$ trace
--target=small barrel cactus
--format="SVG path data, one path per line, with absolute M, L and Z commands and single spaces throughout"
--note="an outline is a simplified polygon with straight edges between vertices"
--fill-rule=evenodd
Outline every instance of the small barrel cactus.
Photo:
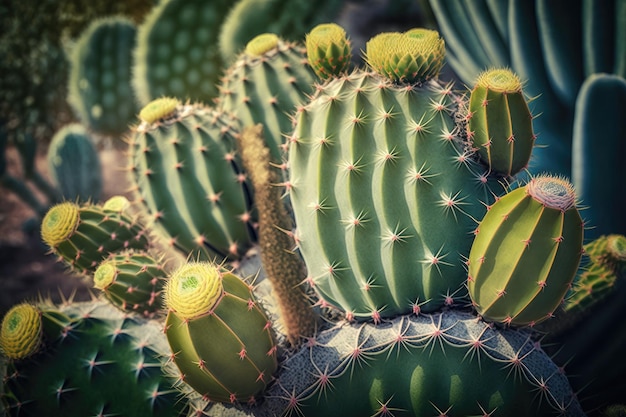
M 477 148 L 482 160 L 486 163 L 492 171 L 507 176 L 513 176 L 528 166 L 535 140 L 532 123 L 532 116 L 522 90 L 522 84 L 518 76 L 508 69 L 491 69 L 480 74 L 471 93 L 468 111 L 468 136 Z
M 161 324 L 126 315 L 104 302 L 89 302 L 57 307 L 44 303 L 35 305 L 21 304 L 14 307 L 5 315 L 0 334 L 0 346 L 7 361 L 1 396 L 8 416 L 53 416 L 76 417 L 114 415 L 133 417 L 168 417 L 181 415 L 187 406 L 186 401 L 181 401 L 176 380 L 165 373 L 163 368 L 174 366 L 165 362 L 167 343 L 162 333 Z
M 47 154 L 48 167 L 52 178 L 66 200 L 75 201 L 98 201 L 102 188 L 102 182 L 100 162 L 97 150 L 85 127 L 78 123 L 65 126 L 55 134 L 50 143 Z
M 515 189 L 493 204 L 479 225 L 469 258 L 468 287 L 474 305 L 481 316 L 488 320 L 513 325 L 533 325 L 549 318 L 560 304 L 572 283 L 579 265 L 583 250 L 583 222 L 576 206 L 575 193 L 570 183 L 564 179 L 545 175 L 533 178 L 526 186 Z
M 186 256 L 190 254 L 210 261 L 237 260 L 256 242 L 255 219 L 252 207 L 252 189 L 249 185 L 237 154 L 235 137 L 239 132 L 239 124 L 232 116 L 201 105 L 184 105 L 178 99 L 162 98 L 149 103 L 140 113 L 141 123 L 129 138 L 131 181 L 135 184 L 136 199 L 154 225 L 155 233 L 171 246 L 178 249 Z
M 251 402 L 266 388 L 277 368 L 276 347 L 269 320 L 254 298 L 251 288 L 238 277 L 230 273 L 220 271 L 217 267 L 207 263 L 188 263 L 173 272 L 169 278 L 165 292 L 165 299 L 169 311 L 166 322 L 166 335 L 173 353 L 172 357 L 180 372 L 180 378 L 206 399 L 228 403 L 240 401 Z
M 348 70 L 352 57 L 350 42 L 344 29 L 339 25 L 332 23 L 318 25 L 309 32 L 306 36 L 306 46 L 308 62 L 319 78 L 326 79 L 332 76 L 337 75 Z
M 50 208 L 42 220 L 41 231 L 42 239 L 51 249 L 57 255 L 74 270 L 85 273 L 93 273 L 101 262 L 112 253 L 126 249 L 147 250 L 150 246 L 146 230 L 137 221 L 122 213 L 109 210 L 104 210 L 102 205 L 85 203 L 81 205 L 70 202 L 63 202 Z
M 148 317 L 154 316 L 162 307 L 161 293 L 165 282 L 166 273 L 162 265 L 150 255 L 146 253 L 132 251 L 115 254 L 101 263 L 95 271 L 93 277 L 94 287 L 102 291 L 107 299 L 114 305 L 125 311 L 138 313 Z

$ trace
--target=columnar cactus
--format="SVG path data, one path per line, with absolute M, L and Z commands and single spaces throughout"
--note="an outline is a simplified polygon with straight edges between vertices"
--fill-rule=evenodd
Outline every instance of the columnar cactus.
M 82 417 L 92 415 L 122 415 L 132 417 L 156 416 L 166 417 L 177 416 L 185 410 L 186 403 L 180 400 L 176 380 L 166 375 L 163 370 L 167 345 L 159 324 L 126 315 L 104 302 L 90 302 L 58 307 L 45 304 L 32 305 L 22 304 L 11 309 L 4 318 L 0 335 L 0 346 L 8 362 L 1 395 L 9 416 L 53 416 Z
M 130 123 L 134 122 L 138 110 L 131 84 L 131 71 L 132 51 L 135 46 L 137 28 L 130 20 L 120 17 L 113 17 L 94 21 L 87 30 L 83 33 L 72 51 L 70 61 L 71 65 L 68 100 L 81 121 L 92 130 L 99 133 L 117 136 L 125 133 Z
M 64 202 L 51 207 L 42 220 L 41 235 L 44 242 L 67 264 L 76 271 L 89 274 L 95 271 L 99 263 L 112 253 L 126 249 L 146 250 L 151 246 L 146 231 L 137 221 L 122 213 L 104 209 L 102 205 L 86 203 L 80 205 L 70 202 Z
M 184 104 L 175 99 L 162 98 L 149 103 L 140 113 L 141 123 L 129 138 L 131 181 L 135 184 L 136 197 L 154 225 L 158 235 L 185 255 L 192 254 L 206 260 L 236 260 L 256 241 L 256 233 L 254 229 L 255 216 L 252 210 L 252 194 L 236 151 L 235 135 L 240 132 L 237 120 L 226 114 L 198 104 L 194 105 Z
M 473 303 L 479 314 L 487 320 L 513 325 L 533 325 L 549 318 L 560 304 L 571 285 L 579 265 L 583 250 L 583 222 L 576 206 L 576 197 L 571 183 L 561 178 L 546 176 L 536 176 L 526 186 L 515 189 L 493 204 L 478 227 L 469 258 L 468 287 Z
M 233 113 L 241 122 L 244 127 L 260 123 L 264 125 L 265 138 L 275 162 L 281 162 L 283 155 L 281 146 L 284 142 L 284 137 L 292 131 L 292 113 L 314 90 L 315 76 L 307 61 L 305 52 L 301 45 L 284 41 L 274 34 L 264 32 L 248 42 L 245 49 L 227 71 L 221 83 L 218 108 L 223 111 Z
M 432 311 L 463 297 L 466 274 L 464 256 L 468 254 L 476 227 L 494 196 L 501 192 L 501 187 L 487 172 L 464 142 L 463 115 L 456 109 L 462 99 L 452 92 L 452 87 L 433 78 L 443 59 L 443 43 L 436 34 L 410 32 L 389 37 L 405 41 L 406 49 L 384 42 L 385 35 L 368 43 L 367 59 L 396 81 L 373 72 L 359 71 L 337 77 L 322 85 L 307 105 L 298 110 L 296 129 L 289 138 L 290 194 L 297 225 L 296 237 L 308 268 L 309 281 L 326 302 L 341 307 L 349 317 L 375 320 L 417 310 Z M 383 56 L 385 48 L 393 55 L 388 59 Z M 426 53 L 415 52 L 426 44 Z
M 252 294 L 251 287 L 236 276 L 207 263 L 189 263 L 182 266 L 171 274 L 165 292 L 165 299 L 169 311 L 166 322 L 166 335 L 172 351 L 172 358 L 180 371 L 180 378 L 206 399 L 223 402 L 254 402 L 256 397 L 267 387 L 277 369 L 276 348 L 270 322 Z
M 65 199 L 72 201 L 98 201 L 102 188 L 102 182 L 100 162 L 96 148 L 85 127 L 80 124 L 69 124 L 55 134 L 50 143 L 47 154 L 48 168 L 53 181 Z
M 535 140 L 532 124 L 532 117 L 522 90 L 522 85 L 518 76 L 508 69 L 491 69 L 480 74 L 471 93 L 469 104 L 468 136 L 478 150 L 482 160 L 487 163 L 490 169 L 505 176 L 513 176 L 528 166 Z
M 105 297 L 114 305 L 124 311 L 137 313 L 149 317 L 154 316 L 162 307 L 161 293 L 165 282 L 166 273 L 161 263 L 146 253 L 129 251 L 115 254 L 101 263 L 95 271 L 93 277 L 94 287 L 102 291 Z

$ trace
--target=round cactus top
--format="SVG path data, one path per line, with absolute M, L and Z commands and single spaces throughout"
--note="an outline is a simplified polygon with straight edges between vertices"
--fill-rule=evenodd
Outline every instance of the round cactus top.
M 126 197 L 121 195 L 117 195 L 110 198 L 102 205 L 103 210 L 121 213 L 126 210 L 130 207 L 130 202 Z
M 36 307 L 27 303 L 23 303 L 14 306 L 7 312 L 2 322 L 0 333 L 0 348 L 5 356 L 11 359 L 21 359 L 30 356 L 38 350 L 42 337 L 42 323 L 40 310 Z
M 100 264 L 96 270 L 93 277 L 94 283 L 94 287 L 103 290 L 107 288 L 115 282 L 117 275 L 117 269 L 113 260 L 109 261 L 106 261 Z
M 248 42 L 245 49 L 245 54 L 252 56 L 260 56 L 277 47 L 279 43 L 279 38 L 276 34 L 270 33 L 265 33 L 257 36 Z
M 445 43 L 437 31 L 419 28 L 415 28 L 403 33 L 395 32 L 382 33 L 369 40 L 366 45 L 366 59 L 371 68 L 380 74 L 388 77 L 394 81 L 413 82 L 423 82 L 438 75 L 444 63 L 445 49 Z
M 157 122 L 157 121 L 174 113 L 181 104 L 179 100 L 175 98 L 164 97 L 153 100 L 143 107 L 139 114 L 139 118 L 144 122 L 151 124 Z
M 348 68 L 352 56 L 350 44 L 345 31 L 342 27 L 334 23 L 317 24 L 306 36 L 305 44 L 309 63 L 319 77 L 325 79 L 331 76 L 339 74 Z
M 67 239 L 75 230 L 79 223 L 80 218 L 78 205 L 71 202 L 64 202 L 51 207 L 43 218 L 41 228 L 41 236 L 45 243 L 54 248 Z
M 622 262 L 626 261 L 626 237 L 622 235 L 619 235 L 609 235 L 607 238 L 607 248 L 609 252 L 611 257 L 616 260 Z
M 522 87 L 522 84 L 518 76 L 509 69 L 505 68 L 499 69 L 490 69 L 483 72 L 477 77 L 476 83 L 476 87 L 481 87 L 492 90 L 505 93 L 512 93 L 521 91 Z
M 549 175 L 544 175 L 533 178 L 526 186 L 526 193 L 547 207 L 557 209 L 562 211 L 566 211 L 575 206 L 576 202 L 576 197 L 574 189 L 571 183 L 566 179 Z
M 203 262 L 190 262 L 177 269 L 170 277 L 165 290 L 165 302 L 168 308 L 172 311 L 179 317 L 184 320 L 196 318 L 210 313 L 218 303 L 223 293 L 223 288 L 221 275 L 217 267 L 209 263 Z

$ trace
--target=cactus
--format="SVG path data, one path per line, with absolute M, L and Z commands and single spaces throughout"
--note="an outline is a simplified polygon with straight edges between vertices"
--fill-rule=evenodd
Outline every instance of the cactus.
M 73 201 L 99 201 L 102 188 L 102 182 L 100 162 L 97 151 L 86 129 L 81 124 L 69 124 L 55 134 L 48 148 L 47 157 L 48 166 L 51 177 L 65 199 Z
M 119 136 L 126 132 L 129 124 L 133 122 L 138 110 L 131 84 L 131 71 L 132 51 L 135 45 L 137 28 L 131 21 L 122 17 L 112 17 L 96 20 L 82 33 L 71 54 L 71 67 L 68 85 L 69 92 L 68 101 L 81 121 L 93 131 L 106 135 Z
M 296 237 L 308 269 L 308 280 L 327 303 L 339 306 L 351 317 L 375 320 L 416 310 L 432 311 L 463 298 L 466 273 L 463 256 L 469 254 L 473 231 L 494 196 L 500 192 L 501 187 L 476 160 L 475 155 L 464 145 L 462 114 L 456 110 L 461 98 L 452 93 L 452 87 L 434 79 L 415 84 L 407 83 L 395 84 L 387 78 L 368 71 L 356 71 L 333 79 L 320 87 L 309 103 L 298 111 L 296 130 L 289 138 L 290 194 L 297 226 Z M 432 71 L 439 63 L 420 65 L 426 62 L 418 58 L 399 61 L 400 70 L 385 70 L 398 78 L 422 79 L 433 77 Z M 367 58 L 376 61 L 378 52 L 367 49 Z M 406 67 L 424 69 L 424 74 L 412 74 Z M 427 54 L 438 59 L 443 51 Z M 437 37 L 432 37 L 436 45 L 443 46 Z
M 351 62 L 352 54 L 350 42 L 344 29 L 339 25 L 332 23 L 316 25 L 306 36 L 305 41 L 308 61 L 318 77 L 325 79 L 348 70 Z
M 148 317 L 154 316 L 162 307 L 161 293 L 164 285 L 166 273 L 161 263 L 148 254 L 130 251 L 112 255 L 110 258 L 100 263 L 93 275 L 94 287 L 102 291 L 105 297 L 114 305 L 124 311 L 138 313 Z
M 552 316 L 572 284 L 582 256 L 583 222 L 576 206 L 575 193 L 570 183 L 562 178 L 547 176 L 536 176 L 526 186 L 515 189 L 493 204 L 479 225 L 469 256 L 468 289 L 473 303 L 479 314 L 487 320 L 513 325 L 534 325 Z
M 201 105 L 184 105 L 176 99 L 162 98 L 152 102 L 142 109 L 140 116 L 142 123 L 134 129 L 133 135 L 129 139 L 131 181 L 135 184 L 136 198 L 152 220 L 158 234 L 186 256 L 190 254 L 205 260 L 237 260 L 256 240 L 256 233 L 254 229 L 255 215 L 252 210 L 252 193 L 236 151 L 235 137 L 239 132 L 238 122 L 232 116 Z
M 7 368 L 3 383 L 2 399 L 10 416 L 54 415 L 58 416 L 121 415 L 132 417 L 155 416 L 170 417 L 183 413 L 186 403 L 180 401 L 176 381 L 168 377 L 162 370 L 167 345 L 159 324 L 127 316 L 105 303 L 89 302 L 57 307 L 45 303 L 16 306 L 5 315 L 0 336 L 0 345 L 7 358 Z M 22 353 L 17 347 L 18 341 L 14 340 L 18 329 L 21 335 Z M 27 356 L 20 354 L 32 349 L 29 343 L 36 348 Z
M 468 122 L 468 136 L 477 148 L 482 160 L 488 164 L 491 171 L 507 176 L 513 176 L 527 167 L 530 160 L 535 138 L 532 125 L 532 117 L 522 91 L 522 85 L 518 76 L 508 69 L 491 69 L 480 74 L 471 93 L 468 110 L 471 116 Z
M 216 84 L 220 77 L 223 64 L 219 51 L 216 46 L 221 23 L 233 2 L 229 0 L 222 0 L 207 2 L 203 0 L 165 0 L 159 2 L 138 28 L 137 43 L 134 53 L 133 76 L 133 86 L 139 102 L 143 106 L 160 97 L 169 96 L 209 103 L 217 94 Z
M 44 242 L 50 247 L 51 251 L 60 257 L 68 265 L 76 271 L 89 274 L 95 271 L 99 263 L 112 253 L 125 249 L 147 250 L 150 246 L 146 230 L 134 220 L 122 213 L 103 209 L 101 205 L 86 203 L 80 205 L 70 202 L 64 202 L 51 207 L 43 218 L 41 228 L 41 235 Z
M 276 347 L 271 330 L 271 324 L 253 296 L 251 287 L 233 274 L 221 271 L 215 266 L 205 263 L 187 263 L 172 273 L 165 290 L 165 299 L 169 311 L 166 322 L 166 335 L 173 353 L 172 357 L 180 372 L 180 378 L 206 399 L 223 402 L 254 402 L 255 397 L 265 389 L 277 368 Z
M 572 417 L 585 415 L 569 386 L 567 379 L 527 331 L 495 329 L 466 312 L 452 310 L 431 315 L 401 316 L 379 326 L 368 323 L 337 326 L 321 332 L 304 347 L 285 361 L 277 382 L 266 393 L 264 401 L 257 406 L 245 407 L 241 413 L 235 414 L 219 405 L 207 410 L 210 415 L 253 416 L 257 417 L 284 416 L 323 416 L 327 415 L 356 416 L 388 415 L 407 416 L 532 416 L 566 415 Z
M 314 89 L 315 75 L 307 63 L 305 52 L 300 45 L 286 42 L 274 34 L 264 33 L 247 42 L 246 49 L 230 67 L 221 83 L 218 108 L 222 111 L 233 113 L 245 127 L 259 123 L 264 125 L 265 138 L 275 162 L 281 162 L 283 154 L 281 147 L 284 141 L 284 136 L 292 131 L 292 113 Z

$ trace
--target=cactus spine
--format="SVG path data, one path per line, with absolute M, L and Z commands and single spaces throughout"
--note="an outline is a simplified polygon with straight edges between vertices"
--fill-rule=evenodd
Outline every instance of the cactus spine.
M 575 193 L 570 183 L 562 178 L 547 176 L 539 176 L 534 178 L 525 186 L 512 191 L 493 204 L 480 224 L 469 257 L 468 288 L 474 305 L 481 316 L 488 320 L 513 325 L 533 325 L 549 318 L 559 305 L 572 284 L 582 255 L 583 223 L 575 203 Z
M 166 322 L 166 333 L 173 355 L 173 360 L 180 370 L 180 378 L 206 399 L 230 403 L 238 401 L 251 402 L 266 388 L 277 368 L 276 347 L 271 330 L 271 324 L 253 296 L 250 286 L 233 274 L 221 271 L 216 267 L 207 263 L 188 263 L 173 272 L 166 287 L 165 298 L 169 311 Z

